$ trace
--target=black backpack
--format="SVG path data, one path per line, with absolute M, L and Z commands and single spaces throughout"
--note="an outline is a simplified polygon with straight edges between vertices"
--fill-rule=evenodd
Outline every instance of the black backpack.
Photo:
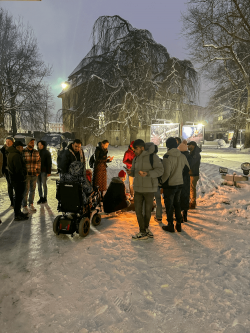
M 95 153 L 90 157 L 89 162 L 90 169 L 91 168 L 93 168 L 95 163 Z
M 149 155 L 150 162 L 152 169 L 153 167 L 153 157 L 155 153 L 153 153 Z M 162 176 L 158 177 L 157 176 L 158 179 L 158 183 L 160 188 L 162 185 Z

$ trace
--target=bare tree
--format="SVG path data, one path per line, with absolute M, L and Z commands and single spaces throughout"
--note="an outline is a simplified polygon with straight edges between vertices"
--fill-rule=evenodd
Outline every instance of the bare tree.
M 43 87 L 42 82 L 45 77 L 49 76 L 51 72 L 51 68 L 45 65 L 42 59 L 38 49 L 37 41 L 34 36 L 32 29 L 29 26 L 25 27 L 21 21 L 16 22 L 12 16 L 6 11 L 0 9 L 0 89 L 0 101 L 1 119 L 3 119 L 5 114 L 10 114 L 12 121 L 12 131 L 14 136 L 17 131 L 17 119 L 22 117 L 25 114 L 31 110 L 27 110 L 27 105 L 32 104 L 35 97 Z
M 55 105 L 54 101 L 54 97 L 51 91 L 51 87 L 47 84 L 43 83 L 38 91 L 37 89 L 31 100 L 27 100 L 22 107 L 26 110 L 20 112 L 21 116 L 21 122 L 22 128 L 28 129 L 33 128 L 36 130 L 40 130 L 46 132 L 48 129 L 48 123 L 53 120 L 54 116 L 52 111 L 53 111 Z
M 130 23 L 119 16 L 102 16 L 97 19 L 94 25 L 92 34 L 93 46 L 91 50 L 69 77 L 71 84 L 75 92 L 74 110 L 75 118 L 75 127 L 89 133 L 99 135 L 115 124 L 121 128 L 131 128 L 137 131 L 140 125 L 150 125 L 153 119 L 161 118 L 168 119 L 176 109 L 170 106 L 194 99 L 198 90 L 198 76 L 191 62 L 186 60 L 182 61 L 171 57 L 164 46 L 155 42 L 149 31 L 134 28 Z M 69 88 L 66 98 L 71 99 Z M 68 112 L 73 110 L 63 110 L 65 116 Z M 68 105 L 72 105 L 72 101 L 68 101 Z
M 249 118 L 250 114 L 250 19 L 249 0 L 189 0 L 187 14 L 183 15 L 185 33 L 190 43 L 189 48 L 194 61 L 200 63 L 202 72 L 207 79 L 215 83 L 214 95 L 212 101 L 222 106 L 234 109 L 233 115 L 239 119 L 244 119 Z M 250 132 L 246 131 L 245 147 L 250 146 Z M 223 100 L 223 105 L 219 102 Z M 245 121 L 246 130 L 248 129 Z M 218 74 L 220 78 L 218 81 Z M 243 118 L 240 116 L 244 114 Z

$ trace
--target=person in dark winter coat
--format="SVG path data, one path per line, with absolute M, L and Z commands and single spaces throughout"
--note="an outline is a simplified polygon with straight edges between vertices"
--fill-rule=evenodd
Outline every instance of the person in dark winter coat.
M 118 177 L 116 177 L 112 178 L 112 180 L 104 197 L 103 202 L 104 211 L 107 213 L 110 213 L 118 211 L 128 207 L 130 203 L 127 199 L 126 194 L 125 185 L 124 183 L 126 179 L 127 173 L 126 175 L 125 171 L 121 170 L 118 175 Z
M 86 167 L 85 156 L 83 151 L 81 147 L 82 143 L 79 139 L 75 139 L 72 144 L 70 144 L 63 154 L 62 156 L 61 163 L 59 166 L 60 170 L 61 168 L 61 173 L 68 173 L 69 171 L 70 164 L 76 161 L 77 161 L 81 162 L 84 166 L 84 168 Z
M 98 145 L 95 150 L 94 156 L 95 156 L 94 170 L 93 179 L 93 186 L 99 186 L 99 189 L 101 193 L 102 198 L 103 196 L 103 192 L 107 190 L 107 172 L 106 167 L 107 169 L 107 163 L 108 163 L 112 162 L 113 158 L 114 157 L 107 156 L 108 152 L 108 148 L 109 144 L 108 140 L 104 140 L 104 141 L 98 143 Z
M 166 146 L 168 149 L 167 153 L 164 155 L 163 160 L 164 172 L 162 176 L 162 184 L 167 217 L 168 225 L 162 227 L 163 231 L 173 232 L 175 231 L 173 221 L 173 210 L 175 210 L 176 222 L 176 230 L 181 233 L 181 225 L 182 219 L 180 199 L 181 192 L 183 185 L 183 174 L 188 173 L 190 168 L 188 162 L 186 158 L 177 148 L 177 143 L 174 137 L 169 137 L 166 142 Z
M 123 162 L 126 166 L 127 169 L 130 170 L 132 166 L 132 162 L 136 155 L 135 155 L 133 146 L 134 142 L 135 141 L 132 141 L 129 146 L 127 151 L 126 151 L 124 155 Z M 133 185 L 134 177 L 130 176 L 129 177 L 129 183 L 130 193 L 131 197 L 134 197 L 134 192 Z
M 190 193 L 190 177 L 189 173 L 185 173 L 183 176 L 183 186 L 181 192 L 180 200 L 182 213 L 184 223 L 185 222 L 187 222 L 187 213 L 189 209 Z M 182 142 L 177 148 L 181 153 L 185 155 L 189 164 L 190 167 L 190 169 L 192 164 L 191 157 L 188 150 L 187 142 L 188 141 L 184 140 Z
M 37 144 L 41 160 L 41 172 L 37 178 L 38 190 L 40 198 L 37 204 L 40 204 L 47 203 L 47 179 L 51 174 L 52 161 L 51 154 L 46 148 L 47 145 L 46 142 L 41 140 Z
M 26 165 L 24 161 L 22 156 L 22 152 L 24 144 L 20 141 L 16 141 L 8 150 L 7 165 L 9 172 L 9 178 L 15 192 L 14 203 L 14 212 L 16 221 L 27 220 L 29 215 L 21 212 L 21 205 L 26 187 L 26 178 L 27 172 Z
M 7 168 L 7 162 L 8 148 L 12 146 L 14 142 L 15 141 L 13 137 L 7 137 L 6 140 L 5 144 L 0 150 L 3 156 L 2 171 L 3 176 L 5 177 L 7 182 L 8 188 L 8 193 L 11 204 L 10 205 L 12 209 L 14 206 L 14 189 L 9 179 L 9 172 Z
M 62 172 L 61 171 L 61 168 L 62 158 L 66 150 L 67 144 L 67 142 L 62 142 L 62 144 L 61 148 L 58 152 L 57 163 L 58 173 Z
M 200 154 L 201 150 L 197 145 L 196 141 L 192 141 L 188 143 L 188 148 L 190 152 L 191 162 L 192 165 L 190 171 L 190 204 L 189 208 L 191 209 L 195 209 L 196 207 L 196 186 L 199 179 L 199 171 L 200 167 L 201 155 Z

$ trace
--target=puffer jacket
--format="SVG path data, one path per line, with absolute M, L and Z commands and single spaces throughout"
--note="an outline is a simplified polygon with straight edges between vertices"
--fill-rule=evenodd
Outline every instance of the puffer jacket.
M 22 153 L 12 146 L 8 148 L 7 166 L 9 171 L 9 175 L 11 182 L 23 182 L 26 180 L 26 176 L 27 172 L 26 165 L 23 159 L 22 154 Z
M 179 185 L 183 185 L 183 171 L 186 166 L 187 173 L 188 172 L 190 168 L 189 164 L 185 155 L 180 152 L 177 148 L 172 148 L 165 154 L 163 158 L 163 162 L 164 172 L 162 178 L 162 186 L 163 188 L 174 187 Z
M 131 169 L 132 165 L 132 162 L 136 155 L 135 154 L 133 150 L 132 149 L 131 143 L 124 155 L 123 162 L 127 167 L 129 169 Z
M 201 159 L 201 155 L 200 154 L 201 150 L 197 145 L 191 153 L 190 151 L 190 159 L 191 163 L 190 176 L 199 176 L 200 163 Z
M 131 172 L 130 176 L 135 177 L 134 182 L 134 191 L 143 193 L 148 192 L 157 192 L 158 186 L 158 177 L 162 176 L 164 171 L 162 163 L 159 157 L 155 153 L 155 147 L 154 143 L 150 142 L 145 144 L 145 150 L 138 156 L 133 159 L 132 165 Z M 145 177 L 139 176 L 139 171 L 143 171 L 149 174 Z M 150 162 L 150 155 L 153 154 L 153 169 Z

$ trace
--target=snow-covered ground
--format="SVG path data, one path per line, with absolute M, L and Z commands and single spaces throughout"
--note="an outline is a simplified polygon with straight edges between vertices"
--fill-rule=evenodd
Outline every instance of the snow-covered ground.
M 91 227 L 90 234 L 84 239 L 76 235 L 72 238 L 66 235 L 57 236 L 52 233 L 52 219 L 57 215 L 55 193 L 55 175 L 49 181 L 49 199 L 47 205 L 37 206 L 38 210 L 29 220 L 22 222 L 13 222 L 13 211 L 9 209 L 6 184 L 4 179 L 0 179 L 0 216 L 3 222 L 0 226 L 0 333 L 65 333 L 135 333 L 250 333 L 250 251 L 249 242 L 250 220 L 250 187 L 247 182 L 239 188 L 221 185 L 221 180 L 218 171 L 219 166 L 226 166 L 240 173 L 240 163 L 248 161 L 248 153 L 236 151 L 203 149 L 202 157 L 201 176 L 198 189 L 199 196 L 197 209 L 189 212 L 188 222 L 184 223 L 182 233 L 166 234 L 152 218 L 150 225 L 155 237 L 144 241 L 133 241 L 130 236 L 138 231 L 135 213 L 125 213 L 117 218 L 103 219 L 99 227 Z M 127 147 L 109 148 L 110 155 L 116 155 L 108 170 L 109 180 L 122 168 L 122 156 Z

